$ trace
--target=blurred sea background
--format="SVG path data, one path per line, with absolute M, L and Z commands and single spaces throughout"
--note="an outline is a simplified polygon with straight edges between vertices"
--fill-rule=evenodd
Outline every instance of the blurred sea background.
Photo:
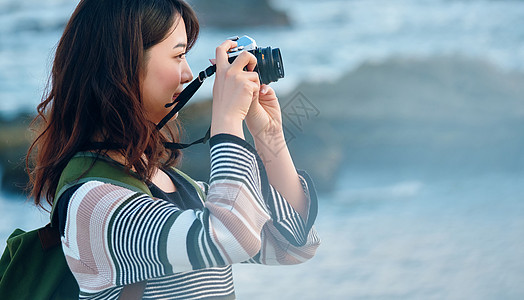
M 323 242 L 314 259 L 302 265 L 285 267 L 235 265 L 235 282 L 238 299 L 524 299 L 524 87 L 524 1 L 383 0 L 269 1 L 272 11 L 258 9 L 260 1 L 190 1 L 195 7 L 203 24 L 200 39 L 187 57 L 195 75 L 207 66 L 216 46 L 229 36 L 248 34 L 262 47 L 279 47 L 282 52 L 287 77 L 273 84 L 282 105 L 287 140 L 297 166 L 310 172 L 319 188 L 319 213 L 316 225 Z M 6 238 L 14 228 L 32 229 L 47 222 L 47 215 L 35 208 L 10 186 L 11 176 L 7 169 L 22 162 L 23 150 L 14 156 L 5 154 L 27 139 L 27 116 L 33 114 L 41 98 L 50 70 L 54 48 L 77 1 L 57 0 L 0 0 L 0 152 L 2 156 L 0 200 L 0 246 L 4 248 Z M 208 79 L 195 98 L 191 112 L 205 107 L 211 95 L 212 80 Z M 188 150 L 186 167 L 191 174 L 192 163 L 205 158 L 206 146 L 195 146 L 202 150 Z M 190 112 L 181 118 L 194 125 Z

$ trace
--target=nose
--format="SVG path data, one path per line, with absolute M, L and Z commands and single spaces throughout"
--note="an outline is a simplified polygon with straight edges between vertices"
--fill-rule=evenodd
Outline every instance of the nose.
M 182 68 L 181 81 L 183 84 L 191 82 L 193 78 L 193 75 L 188 63 L 187 60 L 184 60 Z

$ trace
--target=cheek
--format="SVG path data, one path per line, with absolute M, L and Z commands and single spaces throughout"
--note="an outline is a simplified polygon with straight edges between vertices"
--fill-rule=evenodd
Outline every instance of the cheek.
M 148 118 L 153 122 L 157 123 L 169 110 L 163 106 L 168 103 L 169 103 L 171 98 L 169 88 L 169 82 L 170 81 L 166 80 L 168 74 L 164 74 L 160 72 L 155 73 L 157 74 L 149 73 L 145 79 L 141 88 L 141 95 L 143 103 L 144 108 L 147 113 Z
M 157 74 L 156 75 L 158 82 L 161 82 L 166 88 L 176 86 L 178 86 L 180 82 L 180 68 L 177 64 L 169 62 L 170 63 L 165 63 L 160 66 L 157 70 Z
M 148 88 L 150 101 L 162 105 L 171 102 L 172 96 L 177 90 L 180 84 L 180 75 L 177 69 L 174 67 L 162 66 L 164 67 L 158 68 L 149 74 L 147 82 L 148 82 Z
M 165 108 L 165 104 L 171 103 L 173 94 L 179 89 L 181 77 L 180 68 L 172 62 L 168 60 L 153 60 L 148 61 L 147 72 L 142 82 L 141 91 L 144 107 L 150 120 L 156 123 L 162 119 L 170 110 L 170 108 Z

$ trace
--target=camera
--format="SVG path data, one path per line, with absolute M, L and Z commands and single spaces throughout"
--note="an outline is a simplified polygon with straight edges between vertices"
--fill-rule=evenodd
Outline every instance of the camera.
M 284 69 L 280 49 L 278 48 L 273 49 L 270 47 L 262 48 L 257 46 L 255 40 L 248 36 L 244 35 L 236 40 L 237 43 L 237 47 L 230 50 L 228 54 L 230 63 L 232 63 L 241 52 L 247 51 L 253 54 L 257 60 L 257 65 L 254 70 L 254 71 L 258 73 L 261 84 L 267 84 L 278 81 L 280 78 L 284 78 Z
M 255 40 L 247 36 L 240 37 L 228 38 L 237 42 L 237 47 L 233 48 L 228 51 L 229 61 L 231 64 L 241 52 L 247 51 L 253 54 L 256 58 L 257 62 L 254 71 L 258 73 L 261 84 L 268 84 L 284 77 L 284 71 L 281 54 L 278 48 L 272 49 L 271 47 L 263 48 L 257 47 Z M 155 127 L 159 130 L 185 105 L 200 87 L 205 79 L 213 75 L 216 71 L 216 65 L 214 64 L 199 73 L 198 78 L 194 79 L 171 103 L 165 104 L 166 108 L 174 106 L 171 110 Z M 200 142 L 205 143 L 209 138 L 209 130 L 205 137 L 190 144 L 168 143 L 164 145 L 171 149 L 183 149 Z

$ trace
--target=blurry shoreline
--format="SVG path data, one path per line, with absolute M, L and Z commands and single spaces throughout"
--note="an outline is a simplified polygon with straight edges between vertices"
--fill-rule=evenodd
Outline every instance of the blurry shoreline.
M 524 145 L 524 136 L 519 129 L 524 126 L 524 74 L 504 71 L 486 62 L 455 56 L 439 56 L 424 58 L 393 58 L 377 63 L 365 63 L 333 83 L 319 83 L 303 82 L 292 93 L 278 96 L 282 108 L 287 142 L 297 167 L 309 171 L 321 193 L 333 191 L 337 177 L 344 168 L 368 170 L 426 170 L 445 173 L 452 169 L 467 172 L 499 171 L 518 172 L 524 171 L 524 158 L 520 152 Z M 18 192 L 27 179 L 23 170 L 23 160 L 30 138 L 28 127 L 32 117 L 26 114 L 11 119 L 1 120 L 0 165 L 2 176 L 1 191 Z M 210 125 L 211 101 L 192 102 L 179 114 L 185 131 L 182 141 L 191 141 L 202 136 Z M 197 179 L 207 180 L 209 167 L 208 146 L 192 146 L 185 151 L 181 168 Z

